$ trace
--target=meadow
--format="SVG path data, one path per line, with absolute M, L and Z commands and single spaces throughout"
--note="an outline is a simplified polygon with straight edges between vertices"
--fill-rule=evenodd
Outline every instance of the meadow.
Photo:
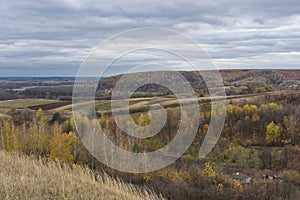
M 125 200 L 129 199 L 134 200 L 162 200 L 163 198 L 155 194 L 148 189 L 142 187 L 138 187 L 124 182 L 119 179 L 114 179 L 105 174 L 97 174 L 87 168 L 81 166 L 75 165 L 70 166 L 52 161 L 46 161 L 42 158 L 38 159 L 32 157 L 28 157 L 17 153 L 11 153 L 0 151 L 0 199 L 7 200 L 16 199 L 46 199 L 84 199 L 88 200 L 92 199 L 115 200 Z

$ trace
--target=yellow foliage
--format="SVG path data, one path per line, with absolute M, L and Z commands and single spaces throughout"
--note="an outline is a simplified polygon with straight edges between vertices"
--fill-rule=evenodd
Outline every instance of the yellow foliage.
M 166 169 L 162 169 L 155 172 L 149 173 L 144 174 L 143 177 L 146 182 L 148 182 L 154 179 L 155 178 L 159 178 L 161 180 L 171 180 L 172 182 L 183 181 L 188 176 L 181 171 L 174 171 L 169 168 L 164 168 Z
M 208 124 L 204 124 L 204 133 L 206 134 L 209 128 L 209 125 Z
M 149 125 L 150 121 L 150 115 L 147 113 L 142 113 L 139 117 L 137 121 L 137 125 L 138 124 L 141 126 L 145 126 Z
M 269 103 L 269 107 L 274 110 L 280 110 L 280 106 L 277 104 L 273 102 L 271 103 Z
M 258 109 L 256 105 L 250 105 L 246 104 L 243 108 L 244 112 L 247 114 L 252 114 L 256 112 L 257 112 Z
M 69 134 L 63 133 L 59 133 L 54 135 L 50 140 L 50 158 L 54 160 L 58 160 L 58 161 L 70 164 L 72 164 L 74 160 L 74 158 L 72 154 L 73 144 L 73 132 L 69 132 Z
M 171 178 L 171 179 L 173 182 L 180 181 L 184 181 L 185 175 L 183 172 L 179 171 L 180 172 L 173 172 Z
M 241 116 L 242 115 L 243 109 L 237 105 L 234 107 L 234 114 L 237 116 Z
M 212 167 L 208 161 L 206 164 L 205 162 L 205 167 L 202 172 L 202 174 L 201 172 L 202 176 L 207 176 L 205 177 L 213 178 L 217 176 L 217 174 Z
M 280 141 L 281 128 L 280 125 L 276 125 L 273 121 L 268 125 L 267 124 L 266 131 L 266 140 L 267 144 L 271 144 L 276 143 Z
M 70 117 L 69 122 L 69 124 L 74 131 L 76 127 L 74 118 L 72 117 Z
M 153 176 L 153 174 L 151 173 L 147 173 L 143 175 L 143 178 L 146 182 L 150 182 L 152 180 Z
M 222 188 L 224 187 L 222 183 L 218 183 L 217 187 L 220 189 L 224 189 Z
M 38 121 L 44 121 L 45 119 L 45 117 L 42 109 L 40 108 L 39 108 L 36 113 L 35 116 Z
M 14 134 L 12 130 L 10 122 L 4 121 L 2 125 L 2 138 L 1 136 L 2 144 L 2 148 L 6 150 L 7 151 L 17 151 L 17 150 L 21 149 L 21 144 L 17 137 Z
M 233 114 L 233 109 L 234 111 L 233 106 L 232 104 L 228 104 L 227 107 L 227 113 L 229 114 Z
M 25 149 L 22 150 L 31 155 L 40 156 L 44 156 L 47 154 L 48 154 L 49 141 L 49 137 L 48 133 L 45 128 L 33 127 L 31 127 L 31 128 L 26 139 L 25 140 Z
M 242 184 L 238 181 L 234 181 L 233 186 L 234 184 L 234 189 L 239 190 L 241 190 L 243 188 Z

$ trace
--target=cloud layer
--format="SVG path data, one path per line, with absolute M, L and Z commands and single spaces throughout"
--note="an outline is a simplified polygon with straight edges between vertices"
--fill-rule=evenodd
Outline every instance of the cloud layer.
M 267 1 L 254 0 L 250 1 L 235 0 L 223 1 L 210 1 L 206 0 L 200 1 L 181 0 L 153 1 L 147 0 L 139 1 L 135 0 L 131 1 L 112 0 L 108 1 L 84 0 L 65 0 L 49 1 L 11 0 L 13 1 L 0 1 L 0 76 L 74 76 L 81 63 L 95 46 L 110 36 L 132 28 L 147 27 L 157 27 L 170 28 L 186 34 L 201 44 L 219 68 L 299 68 L 300 60 L 300 4 L 297 0 Z

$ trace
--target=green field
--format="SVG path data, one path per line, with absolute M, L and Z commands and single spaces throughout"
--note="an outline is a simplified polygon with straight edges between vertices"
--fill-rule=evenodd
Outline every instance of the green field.
M 55 100 L 41 99 L 14 99 L 16 100 L 12 100 L 0 101 L 0 108 L 3 109 L 20 108 L 35 106 L 48 104 L 57 102 L 61 102 L 59 100 Z
M 0 106 L 0 109 L 11 109 L 13 107 L 9 106 Z

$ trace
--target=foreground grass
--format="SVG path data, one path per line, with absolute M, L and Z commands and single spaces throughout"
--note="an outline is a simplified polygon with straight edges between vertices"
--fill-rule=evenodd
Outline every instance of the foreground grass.
M 88 169 L 73 165 L 72 168 L 66 166 L 62 166 L 54 162 L 48 162 L 44 165 L 41 160 L 35 160 L 19 154 L 12 154 L 0 151 L 0 199 L 106 199 L 123 199 L 132 200 L 146 199 L 150 200 L 163 199 L 148 190 L 124 183 L 122 181 L 113 179 L 106 175 L 96 175 Z

